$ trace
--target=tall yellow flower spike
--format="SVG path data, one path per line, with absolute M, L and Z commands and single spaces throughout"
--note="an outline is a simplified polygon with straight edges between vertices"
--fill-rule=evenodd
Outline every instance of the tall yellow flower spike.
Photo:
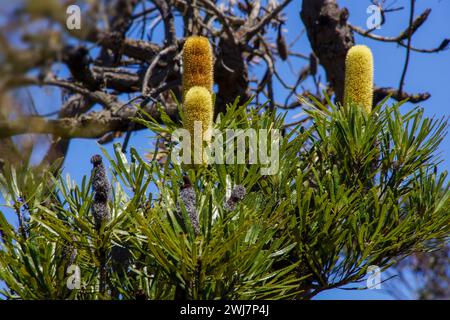
M 191 36 L 186 39 L 183 50 L 183 95 L 184 97 L 191 87 L 198 86 L 208 89 L 211 94 L 212 93 L 214 80 L 213 79 L 213 55 L 211 46 L 208 39 L 206 37 L 198 36 Z
M 345 84 L 344 95 L 344 103 L 348 103 L 351 101 L 364 107 L 367 112 L 370 113 L 372 109 L 373 99 L 373 76 L 374 72 L 373 63 L 373 58 L 371 50 L 367 46 L 361 45 L 354 46 L 348 51 L 346 59 Z
M 184 111 L 185 115 L 184 122 L 184 128 L 190 132 L 191 136 L 191 142 L 194 147 L 194 159 L 201 159 L 202 163 L 204 163 L 205 159 L 203 159 L 203 146 L 202 148 L 203 141 L 209 142 L 211 141 L 213 118 L 214 111 L 213 109 L 212 96 L 210 92 L 207 88 L 198 86 L 193 86 L 186 92 L 184 103 Z M 200 152 L 200 156 L 196 158 L 195 154 Z M 197 131 L 194 130 L 197 121 Z M 199 148 L 195 148 L 196 144 Z M 198 139 L 197 142 L 193 140 Z

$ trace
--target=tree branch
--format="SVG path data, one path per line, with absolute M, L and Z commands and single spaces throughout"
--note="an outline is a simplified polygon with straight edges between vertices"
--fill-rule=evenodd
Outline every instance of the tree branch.
M 256 24 L 245 32 L 244 39 L 244 41 L 250 41 L 253 36 L 255 35 L 263 28 L 287 6 L 293 0 L 284 0 L 281 4 L 277 6 L 274 10 L 265 15 L 261 20 L 261 21 Z
M 302 5 L 301 17 L 304 23 L 313 50 L 326 72 L 328 81 L 335 92 L 337 102 L 341 102 L 343 98 L 345 78 L 345 60 L 347 52 L 354 44 L 354 38 L 353 33 L 347 22 L 348 16 L 348 12 L 346 8 L 340 10 L 335 0 L 303 0 Z
M 401 101 L 407 99 L 408 99 L 409 102 L 416 103 L 422 102 L 430 98 L 431 94 L 427 92 L 423 93 L 413 94 L 406 93 L 404 92 L 400 93 L 398 89 L 393 88 L 389 88 L 383 87 L 385 88 L 376 88 L 374 91 L 374 105 L 378 104 L 381 101 L 386 97 L 389 96 L 397 101 Z
M 22 134 L 52 134 L 65 139 L 78 138 L 99 138 L 110 132 L 126 132 L 131 121 L 130 119 L 137 116 L 138 110 L 134 108 L 128 107 L 122 109 L 116 113 L 112 110 L 105 110 L 97 112 L 92 112 L 76 118 L 72 117 L 57 119 L 49 119 L 35 116 L 23 117 L 13 120 L 6 121 L 4 120 L 0 121 L 0 139 Z M 145 109 L 155 120 L 160 120 L 160 114 L 155 104 Z M 176 120 L 178 111 L 176 105 L 166 106 L 165 111 L 172 119 Z M 144 126 L 136 125 L 135 130 L 143 129 Z

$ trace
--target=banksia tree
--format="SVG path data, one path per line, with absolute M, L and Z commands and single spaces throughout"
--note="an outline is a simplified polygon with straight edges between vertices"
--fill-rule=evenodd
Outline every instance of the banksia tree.
M 193 86 L 198 86 L 206 88 L 211 94 L 212 92 L 214 82 L 213 77 L 213 55 L 211 46 L 208 39 L 206 37 L 196 36 L 191 36 L 186 39 L 183 49 L 183 79 L 182 83 L 184 96 Z
M 182 299 L 308 299 L 326 289 L 362 282 L 370 265 L 377 265 L 383 272 L 392 262 L 419 250 L 432 249 L 436 241 L 450 235 L 450 191 L 446 173 L 439 174 L 434 170 L 439 161 L 436 151 L 445 134 L 447 122 L 424 118 L 422 110 L 416 108 L 403 117 L 398 105 L 380 107 L 379 117 L 365 117 L 363 108 L 329 108 L 317 103 L 306 110 L 314 125 L 302 131 L 298 128 L 282 137 L 279 148 L 279 169 L 273 177 L 260 175 L 265 164 L 215 164 L 202 168 L 201 174 L 195 170 L 184 170 L 180 164 L 170 160 L 165 164 L 145 161 L 133 147 L 125 156 L 120 144 L 114 145 L 114 156 L 102 151 L 108 161 L 102 162 L 100 156 L 93 157 L 94 171 L 78 185 L 66 178 L 50 176 L 50 183 L 24 166 L 13 170 L 8 162 L 0 173 L 0 190 L 5 200 L 0 210 L 0 278 L 6 286 L 0 290 L 0 298 L 17 299 Z M 234 102 L 216 125 L 221 132 L 251 128 L 257 131 L 283 128 L 283 117 Z M 173 133 L 179 126 L 166 118 L 164 126 L 141 118 L 141 122 L 157 133 Z M 80 287 L 66 286 L 68 260 L 80 268 Z M 187 106 L 192 100 L 204 105 L 198 97 L 210 97 L 207 88 L 193 87 L 187 93 Z M 378 154 L 372 150 L 376 140 L 383 159 L 372 166 Z M 20 219 L 23 229 L 6 217 L 28 215 Z M 234 143 L 232 153 L 237 153 L 239 144 Z M 77 248 L 74 260 L 67 256 Z M 112 170 L 108 183 L 106 171 Z M 228 196 L 229 185 L 235 186 Z M 170 144 L 168 153 L 175 151 Z
M 345 68 L 345 78 L 344 99 L 344 103 L 354 103 L 364 107 L 367 112 L 370 113 L 372 109 L 373 99 L 373 59 L 371 51 L 367 46 L 359 45 L 355 45 L 347 53 Z
M 0 299 L 309 299 L 326 289 L 363 284 L 370 266 L 377 265 L 382 271 L 416 250 L 433 250 L 438 242 L 450 235 L 450 187 L 437 152 L 447 130 L 447 122 L 426 118 L 422 109 L 414 108 L 404 115 L 398 104 L 377 106 L 377 117 L 366 117 L 372 106 L 372 59 L 369 49 L 358 46 L 349 50 L 345 99 L 362 107 L 340 108 L 317 96 L 313 104 L 300 103 L 307 117 L 300 122 L 288 123 L 273 95 L 280 82 L 286 88 L 274 95 L 285 100 L 283 110 L 294 108 L 292 98 L 303 91 L 305 77 L 310 75 L 319 89 L 318 61 L 322 64 L 338 101 L 343 101 L 343 84 L 339 57 L 354 41 L 341 10 L 322 10 L 334 1 L 302 0 L 302 15 L 310 39 L 315 39 L 309 64 L 290 89 L 287 76 L 273 70 L 278 58 L 289 63 L 298 55 L 281 33 L 282 12 L 291 0 L 258 11 L 246 4 L 238 10 L 221 9 L 216 1 L 198 1 L 193 11 L 176 4 L 180 1 L 152 1 L 164 22 L 165 38 L 154 41 L 151 30 L 136 38 L 136 25 L 153 18 L 139 1 L 116 1 L 111 7 L 110 23 L 88 23 L 98 15 L 98 7 L 89 13 L 83 5 L 83 31 L 89 34 L 85 42 L 78 31 L 65 32 L 62 41 L 81 44 L 73 55 L 69 46 L 48 55 L 37 51 L 0 51 L 8 62 L 0 72 L 10 85 L 57 85 L 71 93 L 57 119 L 47 116 L 0 116 L 0 156 L 15 148 L 1 148 L 2 139 L 9 145 L 10 136 L 29 133 L 53 134 L 50 159 L 65 154 L 70 138 L 99 138 L 104 142 L 126 131 L 125 145 L 115 144 L 110 152 L 102 148 L 102 156 L 93 156 L 91 175 L 76 182 L 44 166 L 37 171 L 29 162 L 0 161 Z M 217 109 L 221 115 L 214 127 L 224 134 L 229 129 L 245 142 L 247 132 L 251 149 L 255 145 L 259 160 L 256 164 L 236 137 L 222 140 L 224 163 L 220 161 L 190 171 L 174 159 L 180 145 L 169 139 L 179 133 L 179 119 L 194 138 L 197 130 L 202 143 L 210 141 L 213 116 L 213 56 L 209 38 L 217 45 Z M 130 132 L 147 126 L 158 139 L 151 161 L 145 160 L 129 140 Z M 184 34 L 200 32 L 208 37 L 188 37 L 181 55 L 177 33 L 182 22 Z M 69 263 L 79 268 L 79 285 L 67 286 Z M 63 79 L 49 74 L 62 60 L 72 73 Z M 268 142 L 261 134 L 273 130 L 284 133 Z M 329 21 L 341 20 L 340 26 L 316 23 L 319 16 Z M 218 133 L 214 145 L 214 156 L 220 153 Z M 273 102 L 264 112 L 263 95 Z M 177 106 L 174 97 L 181 92 L 183 106 Z M 272 175 L 263 175 L 268 166 L 276 167 Z M 30 14 L 52 16 L 36 8 Z M 0 43 L 19 38 L 15 32 Z M 246 161 L 234 161 L 241 150 Z M 162 148 L 166 160 L 157 161 Z M 338 50 L 330 55 L 329 42 Z M 237 7 L 245 1 L 227 1 Z M 89 155 L 78 155 L 88 164 Z M 125 94 L 140 93 L 130 100 Z M 252 94 L 257 101 L 242 99 Z M 187 19 L 174 19 L 180 12 Z M 89 175 L 90 168 L 81 167 Z M 173 88 L 175 95 L 166 94 Z

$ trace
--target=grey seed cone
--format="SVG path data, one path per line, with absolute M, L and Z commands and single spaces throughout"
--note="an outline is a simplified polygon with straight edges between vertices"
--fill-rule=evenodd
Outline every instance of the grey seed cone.
M 91 209 L 94 219 L 95 224 L 97 229 L 100 229 L 102 223 L 110 220 L 110 215 L 109 208 L 107 203 L 110 193 L 111 189 L 110 184 L 108 180 L 105 168 L 103 164 L 102 157 L 99 155 L 94 155 L 91 159 L 91 163 L 93 164 L 92 175 L 92 188 L 94 193 L 94 197 L 93 202 Z
M 181 200 L 182 200 L 187 212 L 191 223 L 193 228 L 196 235 L 200 234 L 200 227 L 198 215 L 196 205 L 196 196 L 194 188 L 191 186 L 187 186 L 189 187 L 182 188 L 180 191 L 180 196 Z

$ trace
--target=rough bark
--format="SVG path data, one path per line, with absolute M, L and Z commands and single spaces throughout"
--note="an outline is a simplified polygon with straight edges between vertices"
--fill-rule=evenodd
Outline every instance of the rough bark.
M 340 9 L 335 0 L 303 0 L 302 5 L 301 18 L 306 28 L 307 33 L 312 49 L 326 72 L 327 78 L 336 95 L 336 101 L 341 102 L 343 98 L 345 71 L 345 59 L 347 52 L 354 44 L 354 38 L 353 33 L 347 22 L 349 14 L 346 8 Z
M 226 104 L 234 101 L 238 97 L 240 97 L 240 101 L 246 101 L 248 98 L 248 69 L 243 57 L 240 47 L 227 38 L 223 38 L 219 44 L 219 51 L 215 65 L 215 81 L 218 86 L 215 114 L 226 112 Z

